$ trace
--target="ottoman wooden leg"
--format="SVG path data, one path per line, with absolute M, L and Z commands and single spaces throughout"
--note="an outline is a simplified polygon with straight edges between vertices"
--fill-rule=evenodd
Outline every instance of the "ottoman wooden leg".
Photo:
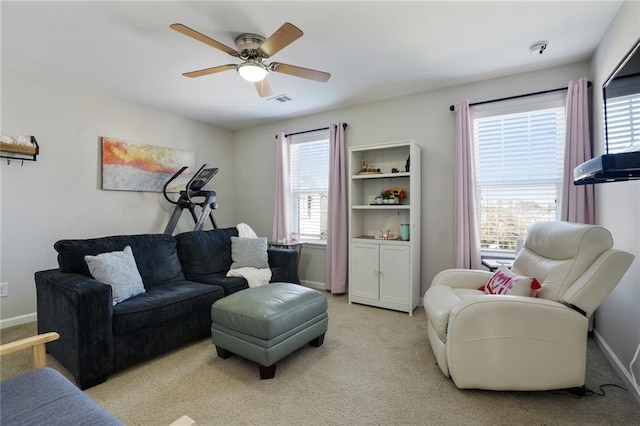
M 314 347 L 318 347 L 322 345 L 324 340 L 325 333 L 322 334 L 311 341 L 308 344 Z
M 274 378 L 277 366 L 278 365 L 274 364 L 272 365 L 267 367 L 260 365 L 259 370 L 260 368 L 260 377 L 262 380 L 266 379 L 270 379 Z
M 216 346 L 216 350 L 219 357 L 225 359 L 226 359 L 234 355 L 233 353 L 225 349 L 218 346 Z

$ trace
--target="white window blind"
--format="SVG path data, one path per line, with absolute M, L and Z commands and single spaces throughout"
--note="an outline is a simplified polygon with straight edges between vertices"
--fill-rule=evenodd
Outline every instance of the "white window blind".
M 640 150 L 640 94 L 636 93 L 634 94 L 607 99 L 606 104 L 607 145 L 608 153 L 616 153 L 636 150 Z
M 327 232 L 328 188 L 329 166 L 329 147 L 328 132 L 315 133 L 311 136 L 307 135 L 296 136 L 292 137 L 290 151 L 291 173 L 291 202 L 292 232 L 298 235 L 299 240 L 308 241 L 326 240 Z
M 525 236 L 529 226 L 536 221 L 554 220 L 559 217 L 558 205 L 561 193 L 565 130 L 564 103 L 562 95 L 555 94 L 533 101 L 512 101 L 494 105 L 490 109 L 475 111 L 474 128 L 476 171 L 481 248 L 484 254 L 494 251 L 515 251 L 518 237 Z

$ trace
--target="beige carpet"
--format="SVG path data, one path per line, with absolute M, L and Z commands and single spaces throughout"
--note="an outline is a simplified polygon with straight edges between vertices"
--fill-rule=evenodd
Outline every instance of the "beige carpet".
M 329 296 L 329 328 L 323 345 L 318 348 L 306 346 L 280 362 L 274 380 L 260 381 L 257 364 L 235 357 L 225 360 L 218 358 L 210 340 L 206 339 L 113 375 L 103 384 L 87 390 L 89 396 L 128 425 L 166 425 L 186 414 L 200 425 L 487 425 L 636 425 L 640 423 L 640 407 L 629 392 L 616 388 L 605 388 L 607 395 L 603 397 L 590 396 L 578 399 L 546 392 L 500 392 L 459 390 L 439 371 L 428 343 L 426 332 L 426 317 L 421 307 L 415 311 L 415 318 L 402 313 L 359 305 L 349 305 L 345 296 Z M 603 383 L 623 384 L 594 342 L 589 340 L 587 386 L 593 389 Z M 3 380 L 30 368 L 31 354 L 24 353 L 2 357 L 1 375 Z M 1 338 L 4 342 L 35 333 L 35 324 L 27 324 L 3 330 Z M 49 357 L 51 366 L 69 375 L 53 358 Z

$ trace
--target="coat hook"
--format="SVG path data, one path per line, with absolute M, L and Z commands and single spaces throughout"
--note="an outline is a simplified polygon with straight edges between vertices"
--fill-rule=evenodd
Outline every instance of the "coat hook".
M 21 167 L 24 166 L 24 160 L 22 160 L 21 163 Z
M 7 164 L 10 165 L 10 160 L 11 159 L 7 158 Z

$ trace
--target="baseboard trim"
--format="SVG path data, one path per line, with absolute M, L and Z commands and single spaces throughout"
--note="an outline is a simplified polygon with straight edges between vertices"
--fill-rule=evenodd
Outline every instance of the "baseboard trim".
M 605 356 L 624 382 L 627 389 L 634 397 L 640 405 L 640 393 L 636 388 L 631 376 L 627 369 L 618 358 L 595 327 L 593 331 L 594 335 L 594 339 L 603 352 Z
M 2 329 L 31 322 L 35 322 L 37 319 L 37 313 L 33 313 L 27 314 L 2 320 L 0 320 L 0 329 Z
M 326 287 L 325 283 L 306 280 L 301 280 L 301 284 L 304 286 L 312 288 L 317 290 L 324 291 L 326 290 Z

